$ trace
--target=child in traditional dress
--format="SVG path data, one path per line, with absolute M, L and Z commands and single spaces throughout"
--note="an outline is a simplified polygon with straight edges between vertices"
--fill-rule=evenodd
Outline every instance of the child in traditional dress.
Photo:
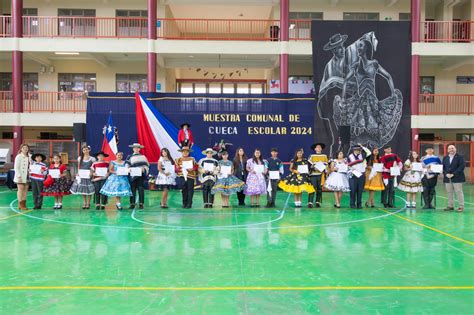
M 140 151 L 144 146 L 138 143 L 133 144 L 128 146 L 133 149 L 133 154 L 128 156 L 126 160 L 127 164 L 132 168 L 140 168 L 140 175 L 134 174 L 135 175 L 130 174 L 130 184 L 132 192 L 132 196 L 130 198 L 130 204 L 129 209 L 135 209 L 136 205 L 136 196 L 138 190 L 139 204 L 139 209 L 144 209 L 145 196 L 144 185 L 145 180 L 149 172 L 149 162 L 145 155 L 141 154 Z
M 193 151 L 188 146 L 184 146 L 178 151 L 182 153 L 182 157 L 176 159 L 175 168 L 178 177 L 177 182 L 179 180 L 182 193 L 183 208 L 188 209 L 192 208 L 192 204 L 194 192 L 194 188 L 195 180 L 197 176 L 198 165 L 193 157 L 189 156 Z
M 193 134 L 191 130 L 191 125 L 188 123 L 183 123 L 182 125 L 181 123 L 181 128 L 178 133 L 178 144 L 181 148 L 185 146 L 190 148 L 194 145 L 194 141 Z
M 400 182 L 398 186 L 399 189 L 407 193 L 406 208 L 416 208 L 416 194 L 423 191 L 422 181 L 423 171 L 416 171 L 412 169 L 413 163 L 420 163 L 420 161 L 418 153 L 414 151 L 410 151 L 409 158 L 405 161 L 404 166 L 405 173 Z
M 229 208 L 229 196 L 237 192 L 243 191 L 245 187 L 245 183 L 232 174 L 234 173 L 233 166 L 233 162 L 228 159 L 228 151 L 222 151 L 221 154 L 222 159 L 218 163 L 219 167 L 219 171 L 218 178 L 216 183 L 212 189 L 212 194 L 221 193 L 222 198 L 223 208 Z
M 315 193 L 310 193 L 308 196 L 308 207 L 311 208 L 315 205 L 317 208 L 321 207 L 322 199 L 322 187 L 324 183 L 325 179 L 325 174 L 327 170 L 328 160 L 327 154 L 322 153 L 325 147 L 325 143 L 316 143 L 311 146 L 311 148 L 314 152 L 308 158 L 308 160 L 311 164 L 309 178 L 315 190 Z M 321 163 L 324 169 L 318 169 L 317 165 Z
M 335 200 L 335 204 L 333 205 L 337 208 L 340 208 L 341 201 L 343 193 L 350 191 L 348 178 L 347 175 L 347 169 L 348 171 L 347 163 L 344 157 L 344 153 L 342 151 L 338 151 L 336 159 L 332 160 L 330 164 L 331 172 L 323 186 L 329 190 L 334 192 Z
M 46 160 L 46 156 L 40 153 L 32 154 L 32 162 L 31 166 L 35 166 L 39 168 L 39 173 L 30 172 L 31 184 L 34 202 L 34 209 L 38 210 L 42 209 L 43 197 L 41 193 L 43 190 L 43 185 L 45 178 L 47 174 L 47 167 L 44 161 Z
M 266 193 L 266 184 L 265 175 L 267 172 L 266 162 L 262 158 L 260 149 L 255 149 L 253 157 L 247 161 L 246 170 L 247 168 L 248 174 L 246 183 L 246 187 L 244 191 L 245 194 L 250 196 L 251 202 L 251 207 L 260 207 L 259 201 L 261 195 Z
M 108 200 L 107 195 L 103 194 L 100 192 L 106 181 L 108 174 L 103 175 L 98 173 L 98 169 L 101 168 L 107 170 L 109 169 L 109 163 L 104 159 L 109 156 L 109 155 L 102 151 L 101 151 L 96 154 L 97 161 L 93 163 L 92 167 L 93 173 L 93 180 L 95 191 L 95 198 L 96 210 L 104 210 Z
M 217 178 L 216 177 L 218 170 L 218 161 L 212 157 L 218 153 L 211 148 L 208 148 L 201 153 L 207 156 L 198 161 L 199 169 L 199 181 L 201 182 L 203 197 L 204 208 L 213 208 L 214 196 L 211 192 Z
M 235 155 L 233 162 L 234 174 L 236 177 L 244 182 L 246 182 L 248 174 L 248 172 L 246 168 L 247 160 L 248 160 L 244 150 L 242 147 L 239 147 L 236 152 Z M 244 191 L 239 191 L 237 192 L 238 204 L 240 206 L 245 206 L 245 195 Z
M 168 208 L 168 193 L 172 186 L 176 186 L 176 174 L 174 170 L 174 162 L 168 149 L 164 147 L 161 151 L 161 155 L 158 161 L 158 175 L 156 181 L 156 185 L 163 191 L 161 200 L 160 204 L 161 208 Z
M 78 172 L 74 181 L 71 188 L 71 193 L 75 195 L 81 195 L 83 200 L 82 209 L 90 209 L 90 203 L 92 196 L 95 192 L 93 183 L 91 180 L 92 171 L 91 170 L 92 164 L 97 160 L 90 155 L 91 147 L 87 145 L 84 145 L 81 150 L 81 154 L 78 158 Z M 89 172 L 89 177 L 85 178 L 80 176 L 79 173 L 81 170 Z
M 371 155 L 367 157 L 367 168 L 365 176 L 366 176 L 366 180 L 364 188 L 367 191 L 369 191 L 369 199 L 364 206 L 373 208 L 375 207 L 374 202 L 374 195 L 375 191 L 383 191 L 385 188 L 383 181 L 382 172 L 378 172 L 374 170 L 373 166 L 377 163 L 381 163 L 379 149 L 374 147 Z
M 121 204 L 121 197 L 127 197 L 132 196 L 130 184 L 128 179 L 128 175 L 118 175 L 118 169 L 127 167 L 126 163 L 123 159 L 123 152 L 118 152 L 116 155 L 116 160 L 111 162 L 109 168 L 109 175 L 105 183 L 100 190 L 101 194 L 106 196 L 115 197 L 115 203 L 117 210 L 122 210 L 123 208 Z
M 67 167 L 61 163 L 61 158 L 58 153 L 53 156 L 53 163 L 49 166 L 49 171 L 54 170 L 59 170 L 59 178 L 53 178 L 50 173 L 44 183 L 44 186 L 42 194 L 44 196 L 53 196 L 55 200 L 54 209 L 62 209 L 63 205 L 62 204 L 63 196 L 69 195 L 72 183 L 69 179 Z
M 306 192 L 310 194 L 316 192 L 309 178 L 310 164 L 308 160 L 303 157 L 304 151 L 302 148 L 295 152 L 295 157 L 291 160 L 290 169 L 290 175 L 289 175 L 279 183 L 279 187 L 286 192 L 294 194 L 294 199 L 295 207 L 301 208 L 302 204 L 302 193 Z

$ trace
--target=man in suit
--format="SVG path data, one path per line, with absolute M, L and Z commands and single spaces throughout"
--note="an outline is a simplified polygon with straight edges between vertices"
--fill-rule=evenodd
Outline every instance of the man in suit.
M 448 155 L 443 158 L 443 174 L 444 176 L 443 181 L 445 185 L 448 195 L 448 206 L 445 211 L 454 211 L 454 192 L 455 192 L 459 203 L 458 212 L 463 212 L 464 206 L 463 184 L 465 181 L 464 169 L 465 167 L 465 161 L 463 156 L 456 153 L 456 147 L 453 145 L 448 145 Z

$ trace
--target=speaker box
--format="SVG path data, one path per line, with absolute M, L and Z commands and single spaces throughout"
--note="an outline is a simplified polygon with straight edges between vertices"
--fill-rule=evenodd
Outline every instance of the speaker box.
M 435 140 L 435 136 L 434 133 L 420 133 L 418 137 L 418 140 L 421 141 L 433 141 Z
M 339 129 L 339 133 L 342 146 L 343 145 L 349 145 L 350 143 L 351 138 L 350 131 L 350 126 L 340 126 Z
M 84 123 L 74 123 L 73 126 L 73 135 L 74 141 L 79 142 L 86 142 L 86 124 Z

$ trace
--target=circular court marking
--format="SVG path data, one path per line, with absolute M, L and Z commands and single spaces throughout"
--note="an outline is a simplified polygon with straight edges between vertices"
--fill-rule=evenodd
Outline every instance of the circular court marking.
M 344 221 L 331 223 L 319 224 L 295 225 L 282 227 L 278 226 L 263 227 L 261 226 L 232 227 L 214 228 L 209 227 L 205 229 L 199 228 L 180 228 L 148 227 L 119 226 L 117 225 L 105 225 L 88 223 L 74 222 L 69 222 L 45 218 L 42 218 L 18 211 L 13 205 L 18 200 L 14 199 L 10 204 L 10 210 L 21 215 L 22 216 L 41 221 L 69 225 L 89 227 L 110 228 L 129 230 L 165 231 L 181 231 L 204 230 L 212 230 L 216 231 L 221 230 L 246 229 L 251 229 L 255 230 L 262 229 L 268 230 L 287 229 L 312 228 L 334 226 L 357 223 L 381 219 L 387 217 L 392 216 L 405 210 L 404 206 L 396 211 L 387 213 L 372 217 L 363 219 Z M 395 197 L 405 201 L 402 197 L 397 196 Z

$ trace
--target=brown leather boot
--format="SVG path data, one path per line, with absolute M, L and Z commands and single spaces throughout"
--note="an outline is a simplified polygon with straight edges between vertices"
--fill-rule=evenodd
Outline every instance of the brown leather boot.
M 24 201 L 19 201 L 18 204 L 18 209 L 21 210 L 25 210 L 24 207 Z
M 26 200 L 23 200 L 23 210 L 28 210 L 27 206 L 26 205 Z

